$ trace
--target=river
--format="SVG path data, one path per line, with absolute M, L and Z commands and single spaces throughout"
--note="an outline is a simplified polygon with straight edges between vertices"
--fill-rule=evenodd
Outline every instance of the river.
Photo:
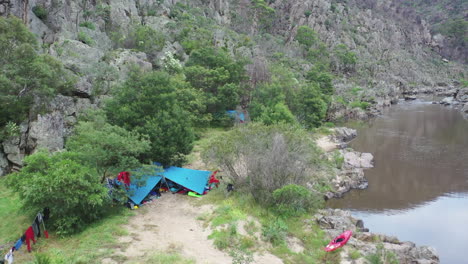
M 369 182 L 369 188 L 365 190 L 353 190 L 342 199 L 332 199 L 328 205 L 334 208 L 350 209 L 355 217 L 362 219 L 371 232 L 397 236 L 402 241 L 411 241 L 420 246 L 425 245 L 435 247 L 443 264 L 467 263 L 468 245 L 468 123 L 457 110 L 417 100 L 412 102 L 402 102 L 388 109 L 381 115 L 363 126 L 358 127 L 358 137 L 350 143 L 351 147 L 358 151 L 373 153 L 375 160 L 375 167 L 364 172 Z

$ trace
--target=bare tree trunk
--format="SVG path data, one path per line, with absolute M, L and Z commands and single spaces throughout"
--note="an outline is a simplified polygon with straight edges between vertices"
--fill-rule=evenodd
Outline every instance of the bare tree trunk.
M 24 24 L 27 25 L 28 23 L 28 10 L 29 0 L 23 0 L 23 10 L 22 19 Z

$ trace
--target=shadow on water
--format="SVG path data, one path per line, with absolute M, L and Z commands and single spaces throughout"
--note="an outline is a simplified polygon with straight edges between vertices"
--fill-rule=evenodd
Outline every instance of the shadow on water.
M 362 191 L 353 191 L 345 195 L 344 199 L 330 200 L 329 207 L 351 209 L 354 215 L 363 219 L 367 227 L 372 231 L 398 236 L 402 240 L 409 240 L 421 245 L 429 245 L 435 247 L 440 255 L 442 263 L 463 263 L 468 242 L 468 189 L 468 123 L 458 111 L 439 105 L 417 102 L 400 104 L 389 109 L 380 117 L 373 120 L 365 126 L 358 127 L 358 137 L 350 144 L 356 151 L 371 152 L 375 159 L 375 168 L 366 170 L 365 174 L 369 182 L 369 188 Z

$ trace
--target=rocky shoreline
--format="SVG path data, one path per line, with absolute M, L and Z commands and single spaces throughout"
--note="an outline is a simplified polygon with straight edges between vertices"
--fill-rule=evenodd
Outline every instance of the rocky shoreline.
M 354 251 L 358 251 L 361 256 L 365 256 L 376 253 L 380 246 L 382 251 L 387 253 L 392 252 L 400 264 L 434 264 L 439 263 L 439 258 L 435 249 L 427 246 L 416 246 L 415 243 L 407 241 L 402 243 L 398 238 L 381 234 L 370 233 L 368 229 L 364 227 L 363 221 L 352 217 L 351 212 L 338 209 L 324 209 L 315 214 L 311 220 L 314 221 L 332 238 L 337 236 L 345 230 L 353 230 L 353 235 L 348 242 L 346 247 L 340 252 L 342 264 L 347 263 L 361 264 L 368 263 L 362 258 L 354 260 L 350 257 L 350 252 Z
M 405 92 L 403 94 L 405 100 L 413 100 L 417 99 L 417 94 L 432 94 L 438 96 L 444 96 L 443 100 L 437 101 L 433 101 L 432 104 L 440 104 L 446 106 L 450 106 L 460 110 L 463 116 L 468 119 L 468 88 L 464 88 L 452 86 L 448 86 L 438 89 L 434 90 L 422 88 L 418 89 L 415 89 L 411 91 Z
M 397 259 L 402 264 L 434 264 L 439 263 L 439 258 L 435 248 L 424 246 L 417 246 L 412 242 L 400 242 L 398 238 L 381 234 L 370 233 L 369 229 L 365 228 L 362 220 L 353 218 L 350 211 L 329 208 L 320 211 L 312 217 L 312 221 L 315 221 L 328 235 L 330 239 L 335 237 L 346 230 L 353 230 L 353 236 L 341 252 L 342 263 L 362 264 L 367 263 L 362 257 L 354 260 L 350 257 L 351 251 L 358 251 L 360 256 L 365 256 L 376 253 L 380 248 L 380 252 L 392 252 Z M 325 199 L 342 198 L 348 192 L 353 189 L 366 189 L 368 186 L 368 182 L 364 175 L 364 169 L 372 168 L 374 162 L 372 153 L 361 153 L 347 147 L 349 142 L 357 136 L 356 130 L 342 127 L 333 128 L 333 135 L 328 136 L 321 142 L 327 142 L 326 154 L 329 159 L 334 159 L 338 153 L 341 155 L 343 164 L 331 181 L 333 190 L 325 193 Z M 319 144 L 322 148 L 324 144 Z
M 342 164 L 340 164 L 340 168 L 333 179 L 331 179 L 333 190 L 326 193 L 324 198 L 327 200 L 333 198 L 342 198 L 344 194 L 353 189 L 366 189 L 368 186 L 368 182 L 364 175 L 364 169 L 371 168 L 373 167 L 373 155 L 370 153 L 363 153 L 355 151 L 347 147 L 348 143 L 357 136 L 356 130 L 342 127 L 333 128 L 333 135 L 327 136 L 323 142 L 327 142 L 328 147 L 326 150 L 328 159 L 332 160 L 337 158 L 342 160 Z

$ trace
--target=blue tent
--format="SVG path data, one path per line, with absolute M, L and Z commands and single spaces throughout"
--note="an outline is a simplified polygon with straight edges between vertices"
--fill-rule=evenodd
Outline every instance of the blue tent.
M 157 175 L 152 175 L 147 178 L 145 185 L 141 186 L 137 186 L 136 184 L 131 183 L 127 192 L 128 193 L 130 194 L 129 197 L 135 204 L 139 205 L 143 200 L 159 182 L 162 178 L 161 176 Z
M 177 167 L 172 166 L 164 169 L 164 171 L 157 174 L 148 176 L 145 184 L 141 186 L 131 183 L 128 190 L 129 197 L 135 204 L 139 205 L 143 200 L 151 191 L 161 180 L 163 176 L 167 179 L 172 181 L 186 188 L 196 192 L 200 194 L 203 194 L 206 185 L 208 181 L 209 176 L 211 175 L 211 171 L 203 171 L 183 168 Z M 161 165 L 156 163 L 155 163 L 155 165 Z
M 166 168 L 162 174 L 165 178 L 174 182 L 186 188 L 196 192 L 200 194 L 203 194 L 206 185 L 211 174 L 211 171 L 203 171 L 183 168 L 177 167 L 171 166 L 173 167 Z

